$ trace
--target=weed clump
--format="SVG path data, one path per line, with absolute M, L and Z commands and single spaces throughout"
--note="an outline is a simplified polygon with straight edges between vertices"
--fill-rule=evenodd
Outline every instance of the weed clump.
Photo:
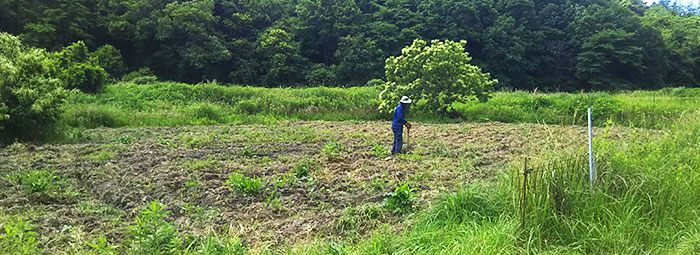
M 170 213 L 163 204 L 157 201 L 152 201 L 146 207 L 142 209 L 141 214 L 135 219 L 135 225 L 129 227 L 129 234 L 131 237 L 131 244 L 130 251 L 134 254 L 178 254 L 182 245 L 182 243 L 175 228 L 172 224 L 164 219 Z
M 96 254 L 105 255 L 115 255 L 119 254 L 118 249 L 117 251 L 117 246 L 115 245 L 110 244 L 104 236 L 101 236 L 92 242 L 88 244 L 93 250 Z
M 337 141 L 332 141 L 330 142 L 325 144 L 322 153 L 328 157 L 329 158 L 336 158 L 339 154 L 345 150 L 345 147 Z
M 4 224 L 4 234 L 0 235 L 0 253 L 5 254 L 41 254 L 42 250 L 38 248 L 37 234 L 32 230 L 33 228 L 31 222 L 20 219 L 16 220 L 10 220 Z
M 201 246 L 199 250 L 196 254 L 216 255 L 245 255 L 245 249 L 241 244 L 240 240 L 233 238 L 225 238 L 219 237 L 215 235 L 209 235 L 206 239 L 202 241 Z
M 261 191 L 263 187 L 263 185 L 260 178 L 248 177 L 238 172 L 233 172 L 228 176 L 228 180 L 223 184 L 230 186 L 234 188 L 238 191 L 245 193 L 257 193 Z
M 299 162 L 294 168 L 295 172 L 295 176 L 298 178 L 308 177 L 310 173 L 318 168 L 318 163 L 310 159 L 304 159 Z
M 413 203 L 417 198 L 417 194 L 413 192 L 418 189 L 413 188 L 412 189 L 408 183 L 404 182 L 397 185 L 393 192 L 385 194 L 384 206 L 390 211 L 397 214 L 403 214 L 409 212 L 413 209 Z
M 7 179 L 18 184 L 27 194 L 42 193 L 49 195 L 61 195 L 65 190 L 67 183 L 58 176 L 51 170 L 44 169 L 23 173 L 19 173 L 11 174 Z
M 387 150 L 383 145 L 376 144 L 372 147 L 371 152 L 378 158 L 383 158 L 389 156 L 389 152 Z

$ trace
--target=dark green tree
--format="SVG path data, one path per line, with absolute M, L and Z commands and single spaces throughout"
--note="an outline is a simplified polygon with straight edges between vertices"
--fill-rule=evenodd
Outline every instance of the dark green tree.
M 372 39 L 364 37 L 363 35 L 355 35 L 341 38 L 338 49 L 336 50 L 335 57 L 339 63 L 334 66 L 335 76 L 344 83 L 350 85 L 363 85 L 373 78 L 378 78 L 382 77 L 381 71 L 384 65 L 384 54 L 381 50 L 377 48 L 375 43 Z

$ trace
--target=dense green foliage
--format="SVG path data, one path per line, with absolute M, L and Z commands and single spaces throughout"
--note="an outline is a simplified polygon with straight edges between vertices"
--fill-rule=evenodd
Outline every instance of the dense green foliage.
M 68 94 L 60 81 L 54 77 L 51 71 L 53 64 L 44 51 L 22 45 L 19 39 L 6 33 L 0 33 L 0 131 L 4 134 L 0 138 L 0 142 L 9 142 L 16 138 L 25 139 L 35 139 L 44 131 L 47 125 L 53 122 L 60 114 L 60 108 Z
M 429 112 L 444 115 L 450 110 L 453 103 L 458 102 L 467 102 L 472 100 L 487 101 L 494 85 L 497 81 L 491 80 L 489 74 L 482 72 L 480 68 L 469 64 L 471 58 L 464 50 L 467 41 L 458 42 L 433 40 L 429 47 L 425 41 L 416 40 L 412 45 L 403 49 L 401 56 L 388 58 L 386 62 L 386 82 L 384 90 L 379 95 L 381 103 L 379 107 L 380 111 L 391 113 L 394 107 L 402 96 L 410 96 L 414 101 L 415 108 Z
M 91 57 L 87 47 L 81 40 L 52 55 L 55 60 L 54 70 L 57 72 L 56 76 L 62 80 L 66 88 L 71 89 L 78 89 L 87 93 L 95 93 L 100 91 L 107 81 L 108 73 L 99 64 L 103 64 L 112 68 L 119 65 L 119 58 L 111 55 L 115 53 L 106 51 L 109 46 L 102 47 L 96 56 Z
M 160 78 L 184 82 L 219 81 L 227 83 L 270 86 L 291 85 L 363 85 L 373 78 L 383 78 L 383 64 L 388 57 L 399 55 L 401 49 L 416 39 L 468 40 L 466 48 L 475 63 L 500 81 L 499 86 L 519 89 L 576 90 L 654 89 L 667 86 L 700 86 L 699 10 L 664 2 L 648 7 L 640 0 L 433 0 L 425 1 L 403 0 L 305 0 L 235 1 L 213 0 L 180 1 L 168 0 L 78 0 L 36 1 L 0 1 L 0 30 L 19 35 L 30 45 L 56 51 L 77 41 L 84 41 L 88 48 L 96 50 L 99 65 L 117 80 L 125 72 L 148 66 Z M 72 74 L 88 79 L 96 70 L 83 67 L 84 73 L 74 70 Z M 117 50 L 123 54 L 125 67 L 117 63 Z

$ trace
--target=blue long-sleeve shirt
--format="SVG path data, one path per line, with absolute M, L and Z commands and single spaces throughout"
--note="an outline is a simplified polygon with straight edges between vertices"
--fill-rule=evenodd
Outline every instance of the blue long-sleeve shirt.
M 395 109 L 393 117 L 392 126 L 392 128 L 402 128 L 404 124 L 408 123 L 407 122 L 405 118 L 403 106 L 403 104 L 399 104 Z

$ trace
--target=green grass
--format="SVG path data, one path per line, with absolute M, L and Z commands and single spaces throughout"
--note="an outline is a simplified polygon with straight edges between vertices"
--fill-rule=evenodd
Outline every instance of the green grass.
M 375 110 L 378 104 L 378 89 L 373 87 L 349 88 L 328 88 L 322 87 L 298 89 L 284 88 L 265 88 L 234 86 L 227 87 L 212 83 L 192 85 L 169 82 L 158 82 L 146 85 L 139 85 L 128 83 L 121 83 L 106 86 L 103 93 L 95 95 L 80 94 L 73 96 L 65 107 L 60 121 L 70 126 L 90 128 L 99 127 L 202 125 L 230 123 L 274 123 L 280 120 L 327 120 L 378 119 L 380 115 Z
M 344 248 L 346 254 L 698 254 L 700 250 L 700 206 L 697 195 L 700 190 L 700 111 L 671 124 L 665 135 L 658 137 L 639 136 L 629 141 L 615 141 L 602 137 L 595 141 L 598 177 L 594 189 L 590 186 L 587 169 L 586 149 L 549 152 L 531 159 L 528 165 L 534 169 L 527 182 L 527 191 L 523 195 L 523 161 L 514 160 L 502 173 L 496 181 L 468 186 L 455 192 L 445 194 L 430 208 L 417 213 L 410 226 L 397 232 L 389 229 L 380 229 L 370 237 Z M 335 242 L 320 240 L 305 246 L 291 248 L 292 253 L 324 254 L 324 247 L 330 246 Z
M 668 128 L 676 120 L 687 114 L 700 110 L 700 97 L 689 96 L 700 93 L 700 89 L 694 89 L 674 88 L 657 91 L 638 91 L 612 94 L 605 92 L 572 94 L 571 93 L 534 94 L 525 92 L 495 93 L 493 98 L 486 102 L 455 103 L 452 108 L 468 121 L 485 121 L 518 122 L 576 125 L 585 125 L 587 120 L 587 108 L 592 107 L 593 121 L 595 125 L 602 126 L 608 122 L 631 127 L 656 128 L 654 129 Z
M 267 88 L 236 86 L 224 86 L 213 83 L 191 85 L 171 82 L 156 82 L 144 85 L 121 83 L 106 86 L 104 92 L 96 95 L 75 94 L 65 106 L 58 127 L 88 128 L 103 127 L 200 125 L 223 124 L 270 124 L 285 120 L 389 120 L 391 115 L 377 113 L 379 87 L 328 88 L 324 87 L 306 88 Z M 601 126 L 610 121 L 620 125 L 659 129 L 667 127 L 670 123 L 688 113 L 700 109 L 700 89 L 678 88 L 669 88 L 656 91 L 639 91 L 615 93 L 602 92 L 592 93 L 559 93 L 497 92 L 487 103 L 473 102 L 452 104 L 452 118 L 426 114 L 415 108 L 410 120 L 430 122 L 485 121 L 520 122 L 577 125 L 585 124 L 587 107 L 593 107 L 594 125 Z

